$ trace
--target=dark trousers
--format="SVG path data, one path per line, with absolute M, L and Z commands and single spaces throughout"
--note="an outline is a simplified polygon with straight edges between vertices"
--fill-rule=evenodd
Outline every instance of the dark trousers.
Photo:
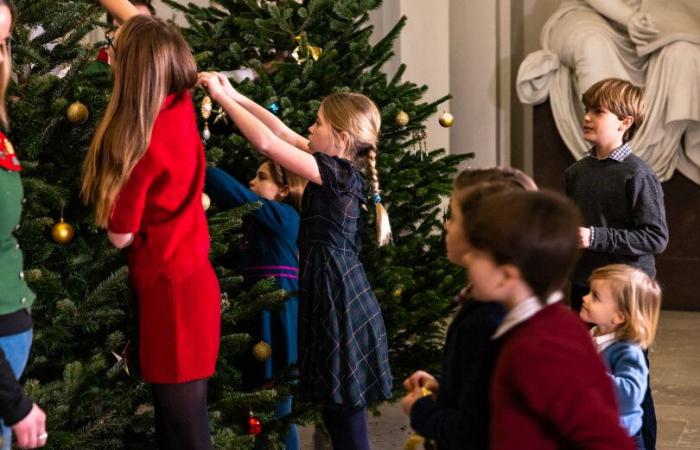
M 645 450 L 656 450 L 657 426 L 657 421 L 655 412 L 655 408 L 652 396 L 650 382 L 650 377 L 648 377 L 648 387 L 641 405 L 643 412 L 643 421 L 640 433 L 643 440 Z M 571 306 L 574 311 L 579 312 L 583 302 L 583 297 L 588 294 L 590 288 L 573 284 L 571 285 L 570 298 Z M 649 367 L 648 351 L 645 350 L 644 353 L 647 367 Z
M 657 430 L 657 421 L 655 412 L 655 408 L 652 396 L 650 381 L 650 377 L 648 377 L 648 389 L 642 402 L 643 418 L 641 432 L 644 444 L 646 450 L 656 450 Z M 647 365 L 649 367 L 648 351 L 645 349 L 644 354 Z
M 323 414 L 324 423 L 331 437 L 334 450 L 370 450 L 367 426 L 367 412 L 366 407 L 352 408 L 346 408 L 341 405 L 333 404 L 329 404 L 324 407 Z
M 189 382 L 174 384 L 151 384 L 154 402 L 155 426 L 156 440 L 159 450 L 213 450 L 209 427 L 207 403 L 207 378 Z

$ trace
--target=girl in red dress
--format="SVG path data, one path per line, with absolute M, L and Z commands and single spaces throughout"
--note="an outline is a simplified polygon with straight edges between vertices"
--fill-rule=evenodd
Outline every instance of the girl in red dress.
M 139 304 L 139 352 L 142 378 L 152 386 L 158 446 L 162 449 L 212 449 L 207 408 L 207 379 L 213 374 L 219 349 L 220 327 L 220 294 L 218 282 L 208 257 L 209 237 L 206 219 L 201 200 L 204 179 L 205 159 L 189 91 L 197 81 L 196 65 L 186 43 L 175 27 L 153 17 L 129 14 L 128 19 L 118 31 L 111 57 L 114 81 L 111 98 L 85 160 L 82 192 L 85 200 L 94 205 L 96 224 L 107 228 L 110 241 L 117 247 L 127 249 L 131 283 Z M 110 10 L 119 20 L 126 17 Z

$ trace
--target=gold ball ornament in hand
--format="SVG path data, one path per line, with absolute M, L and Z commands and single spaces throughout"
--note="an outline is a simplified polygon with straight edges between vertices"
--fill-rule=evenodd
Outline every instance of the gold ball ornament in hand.
M 454 116 L 448 112 L 444 111 L 442 115 L 439 118 L 439 122 L 441 126 L 447 128 L 452 126 L 454 122 Z
M 404 127 L 408 125 L 410 119 L 409 114 L 402 110 L 396 114 L 395 119 L 396 124 L 402 127 Z
M 74 230 L 72 226 L 61 218 L 57 223 L 52 226 L 51 233 L 52 239 L 57 243 L 63 245 L 67 244 L 71 242 L 74 236 Z
M 210 207 L 211 205 L 211 201 L 210 198 L 207 194 L 203 192 L 202 195 L 201 199 L 203 208 L 206 212 Z
M 74 124 L 81 124 L 87 121 L 89 114 L 88 108 L 80 102 L 73 102 L 68 108 L 67 113 L 67 117 L 70 122 Z
M 256 360 L 260 362 L 263 362 L 270 358 L 272 351 L 270 345 L 262 340 L 256 344 L 253 348 L 253 355 Z

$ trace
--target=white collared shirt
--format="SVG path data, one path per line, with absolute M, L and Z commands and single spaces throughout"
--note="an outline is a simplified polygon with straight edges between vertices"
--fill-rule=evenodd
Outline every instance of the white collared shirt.
M 491 339 L 494 340 L 499 338 L 515 326 L 529 319 L 545 307 L 540 301 L 537 296 L 532 296 L 522 301 L 512 309 L 508 311 L 501 324 L 496 330 Z M 547 298 L 546 305 L 551 305 L 563 299 L 564 295 L 562 291 L 556 291 Z
M 593 327 L 590 331 L 592 337 L 595 345 L 598 352 L 601 353 L 608 347 L 617 341 L 616 333 L 609 333 L 604 335 L 598 336 L 595 335 L 598 329 L 597 327 Z

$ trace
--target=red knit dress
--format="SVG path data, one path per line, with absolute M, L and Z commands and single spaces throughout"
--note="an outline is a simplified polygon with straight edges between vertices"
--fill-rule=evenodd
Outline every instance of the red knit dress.
M 135 291 L 139 307 L 139 348 L 141 375 L 145 381 L 153 383 L 181 383 L 211 376 L 214 371 L 220 343 L 220 293 L 218 281 L 209 260 L 209 232 L 201 200 L 204 179 L 205 159 L 190 94 L 186 91 L 168 96 L 155 122 L 148 149 L 133 170 L 118 196 L 109 220 L 109 231 L 116 233 L 134 233 L 134 241 L 127 249 L 131 283 Z

